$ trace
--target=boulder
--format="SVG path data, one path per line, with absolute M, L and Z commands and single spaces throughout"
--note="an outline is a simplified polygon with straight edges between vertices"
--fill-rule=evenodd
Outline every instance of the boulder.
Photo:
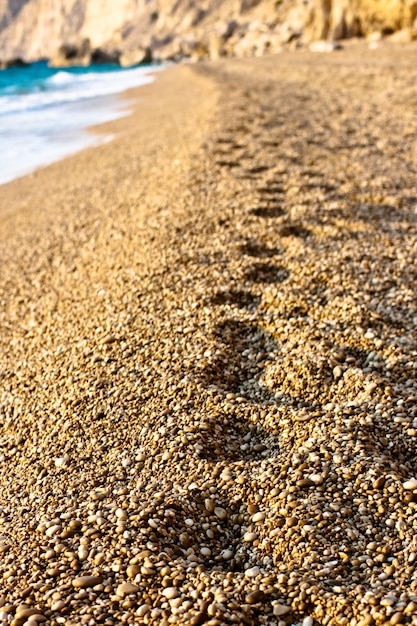
M 91 51 L 90 42 L 88 39 L 84 39 L 77 43 L 65 43 L 60 46 L 55 54 L 50 58 L 49 65 L 52 67 L 81 66 L 85 66 L 91 64 Z
M 151 63 L 153 58 L 152 51 L 150 47 L 140 47 L 130 49 L 123 51 L 120 56 L 119 61 L 120 65 L 124 67 L 128 67 L 143 64 Z
M 18 57 L 19 58 L 14 58 L 0 61 L 0 69 L 3 69 L 25 67 L 28 65 L 24 60 Z

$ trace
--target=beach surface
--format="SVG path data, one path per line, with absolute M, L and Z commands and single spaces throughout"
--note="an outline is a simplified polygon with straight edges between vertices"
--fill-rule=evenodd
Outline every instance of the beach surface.
M 125 94 L 136 101 L 134 114 L 96 129 L 115 139 L 0 187 L 0 625 L 158 624 L 325 625 L 417 624 L 417 298 L 417 138 L 415 45 L 371 49 L 359 44 L 333 54 L 296 53 L 169 68 L 152 84 Z

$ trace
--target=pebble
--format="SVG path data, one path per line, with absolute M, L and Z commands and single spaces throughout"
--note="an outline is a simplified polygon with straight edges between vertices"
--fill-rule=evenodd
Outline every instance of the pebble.
M 102 582 L 102 578 L 99 576 L 93 576 L 85 575 L 77 577 L 72 580 L 72 584 L 75 588 L 80 589 L 88 588 L 96 586 Z
M 123 597 L 130 594 L 136 594 L 139 590 L 140 588 L 136 585 L 129 582 L 126 582 L 119 584 L 116 590 L 116 594 L 121 597 Z
M 221 552 L 221 556 L 223 560 L 230 560 L 233 558 L 234 554 L 230 549 L 226 549 Z
M 273 612 L 275 616 L 284 616 L 288 614 L 291 610 L 290 606 L 278 603 L 274 603 L 273 606 Z
M 265 596 L 264 592 L 260 590 L 255 590 L 251 592 L 245 597 L 245 602 L 249 604 L 255 604 L 260 602 L 264 600 Z
M 264 521 L 266 517 L 266 513 L 264 512 L 258 512 L 254 514 L 252 518 L 252 522 L 256 523 L 259 522 Z
M 140 606 L 137 608 L 136 613 L 139 617 L 142 617 L 146 615 L 149 611 L 151 607 L 150 606 L 149 604 L 144 604 Z
M 403 488 L 407 490 L 416 490 L 417 488 L 417 480 L 416 478 L 412 478 L 403 483 Z
M 40 611 L 37 609 L 33 607 L 28 607 L 28 605 L 21 605 L 16 608 L 15 618 L 19 620 L 25 619 L 36 615 L 40 615 Z M 43 615 L 42 618 L 44 620 Z
M 64 457 L 60 457 L 55 459 L 55 466 L 58 468 L 62 468 L 69 464 L 70 458 L 66 456 Z
M 141 568 L 137 565 L 134 564 L 130 565 L 129 565 L 126 570 L 126 573 L 129 578 L 135 578 L 135 576 L 139 573 Z
M 245 571 L 245 576 L 249 578 L 256 578 L 260 573 L 260 568 L 257 566 L 255 566 L 246 570 Z
M 168 599 L 174 599 L 180 596 L 180 593 L 178 589 L 174 587 L 168 587 L 164 589 L 163 588 L 162 595 L 163 595 Z
M 47 537 L 51 537 L 61 532 L 62 528 L 61 525 L 52 525 L 45 530 L 45 534 Z
M 216 517 L 222 520 L 227 518 L 227 512 L 224 508 L 220 507 L 215 507 L 214 509 L 214 513 Z

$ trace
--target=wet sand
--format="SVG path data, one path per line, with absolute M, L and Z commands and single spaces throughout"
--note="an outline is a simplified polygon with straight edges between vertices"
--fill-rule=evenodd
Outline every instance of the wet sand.
M 416 180 L 417 98 L 414 45 L 369 51 L 361 45 L 329 55 L 300 52 L 256 59 L 174 67 L 158 75 L 156 82 L 126 95 L 137 98 L 135 114 L 102 127 L 118 137 L 0 188 L 0 576 L 0 624 L 201 624 L 339 624 L 417 624 L 417 421 Z

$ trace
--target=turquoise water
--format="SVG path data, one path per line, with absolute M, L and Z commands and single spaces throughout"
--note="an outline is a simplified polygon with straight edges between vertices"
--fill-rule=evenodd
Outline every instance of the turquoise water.
M 111 138 L 88 134 L 87 127 L 119 117 L 128 112 L 126 103 L 113 97 L 124 90 L 151 82 L 157 68 L 141 67 L 126 69 L 109 65 L 59 69 L 49 68 L 46 63 L 36 63 L 24 68 L 11 68 L 0 72 L 0 184 L 7 182 L 95 143 L 106 141 Z

